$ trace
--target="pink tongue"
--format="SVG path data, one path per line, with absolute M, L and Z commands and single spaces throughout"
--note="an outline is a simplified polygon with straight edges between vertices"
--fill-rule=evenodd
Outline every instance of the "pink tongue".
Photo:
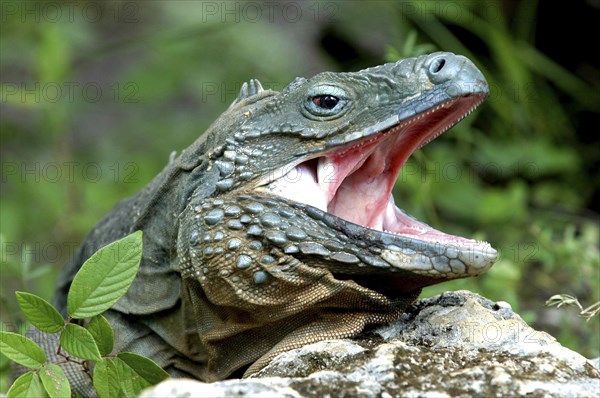
M 342 183 L 347 176 L 362 166 L 369 154 L 365 153 L 363 154 L 355 154 L 351 156 L 324 156 L 319 159 L 317 169 L 317 181 L 320 188 L 324 194 L 327 203 L 331 202 Z
M 339 154 L 334 154 L 320 158 L 317 169 L 317 176 L 319 187 L 325 195 L 328 204 L 327 211 L 343 219 L 371 228 L 381 230 L 385 211 L 396 176 L 393 171 L 388 169 L 389 165 L 388 153 L 391 148 L 378 148 L 379 140 Z

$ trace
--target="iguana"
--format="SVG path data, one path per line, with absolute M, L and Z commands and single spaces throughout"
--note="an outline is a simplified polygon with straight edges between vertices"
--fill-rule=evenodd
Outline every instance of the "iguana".
M 488 86 L 481 72 L 467 58 L 444 51 L 348 73 L 323 72 L 309 79 L 297 78 L 280 92 L 263 89 L 256 79 L 243 84 L 238 97 L 199 139 L 177 157 L 140 193 L 120 203 L 93 229 L 59 278 L 54 304 L 65 313 L 68 288 L 79 267 L 95 250 L 136 230 L 144 230 L 144 253 L 139 273 L 127 294 L 105 314 L 116 329 L 116 351 L 133 351 L 148 356 L 172 374 L 210 381 L 241 374 L 252 375 L 280 353 L 318 340 L 354 337 L 368 325 L 394 321 L 419 294 L 422 287 L 452 279 L 475 276 L 490 268 L 498 254 L 488 243 L 445 234 L 411 217 L 395 205 L 391 190 L 407 158 L 468 114 L 488 96 Z

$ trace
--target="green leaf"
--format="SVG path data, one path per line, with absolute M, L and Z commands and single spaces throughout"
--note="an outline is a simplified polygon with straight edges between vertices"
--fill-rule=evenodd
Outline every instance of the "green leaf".
M 120 384 L 124 392 L 128 396 L 133 396 L 138 394 L 145 388 L 156 384 L 170 376 L 154 362 L 148 358 L 128 352 L 118 354 L 115 364 L 119 373 Z
M 131 369 L 128 365 L 118 358 L 114 358 L 114 364 L 118 374 L 119 387 L 121 391 L 125 397 L 134 397 L 138 395 L 143 389 L 148 387 L 151 385 L 146 381 L 144 380 Z
M 101 362 L 97 363 L 94 369 L 93 380 L 93 384 L 99 397 L 104 398 L 118 397 L 120 392 L 119 375 L 113 360 L 110 358 L 106 358 Z
M 25 316 L 33 326 L 46 333 L 55 333 L 59 331 L 64 327 L 65 321 L 58 311 L 49 303 L 45 300 L 33 294 L 17 291 L 16 296 L 19 305 Z
M 101 315 L 97 315 L 91 319 L 87 327 L 87 329 L 93 337 L 97 344 L 99 351 L 101 355 L 107 355 L 111 353 L 113 348 L 114 342 L 114 332 L 109 322 Z
M 24 336 L 14 333 L 0 331 L 0 352 L 12 360 L 28 368 L 37 369 L 44 365 L 46 359 L 46 355 L 43 349 L 32 340 Z
M 9 390 L 7 394 L 7 398 L 17 398 L 21 397 L 25 398 L 34 397 L 43 397 L 47 396 L 39 376 L 32 371 L 30 371 L 17 378 L 14 382 Z
M 141 377 L 152 385 L 156 384 L 169 377 L 169 374 L 148 357 L 129 352 L 118 353 L 117 357 L 127 364 L 130 367 Z
M 76 319 L 92 317 L 101 313 L 108 309 L 124 295 L 132 283 L 139 268 L 142 254 L 142 232 L 138 231 L 108 245 L 98 251 L 84 263 L 74 278 L 68 294 L 67 302 L 69 315 Z
M 64 373 L 62 368 L 55 364 L 48 364 L 40 369 L 39 375 L 46 391 L 51 398 L 66 397 L 71 397 L 71 388 L 69 382 Z
M 67 324 L 60 337 L 60 341 L 61 345 L 66 351 L 72 355 L 82 359 L 101 361 L 102 359 L 94 338 L 88 330 L 76 324 Z

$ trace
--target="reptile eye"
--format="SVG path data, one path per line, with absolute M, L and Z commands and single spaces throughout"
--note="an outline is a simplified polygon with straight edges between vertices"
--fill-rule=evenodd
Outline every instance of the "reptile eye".
M 312 98 L 313 103 L 318 107 L 330 110 L 334 108 L 338 104 L 339 100 L 337 97 L 330 95 L 321 95 Z
M 331 120 L 341 116 L 347 112 L 351 107 L 350 93 L 343 88 L 337 85 L 321 83 L 308 89 L 303 106 L 303 112 L 308 118 L 316 120 Z

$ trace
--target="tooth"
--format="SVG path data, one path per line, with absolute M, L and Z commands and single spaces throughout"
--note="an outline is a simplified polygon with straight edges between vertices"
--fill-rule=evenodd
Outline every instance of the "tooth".
M 344 177 L 340 175 L 337 165 L 329 156 L 319 157 L 317 169 L 317 183 L 325 197 L 326 203 L 330 202 L 334 196 L 339 186 L 342 182 Z
M 316 177 L 309 167 L 304 165 L 300 165 L 295 167 L 282 177 L 270 185 L 270 189 L 278 194 L 291 200 L 307 204 L 318 208 L 324 211 L 327 211 L 327 202 L 324 194 L 321 190 L 315 179 Z

